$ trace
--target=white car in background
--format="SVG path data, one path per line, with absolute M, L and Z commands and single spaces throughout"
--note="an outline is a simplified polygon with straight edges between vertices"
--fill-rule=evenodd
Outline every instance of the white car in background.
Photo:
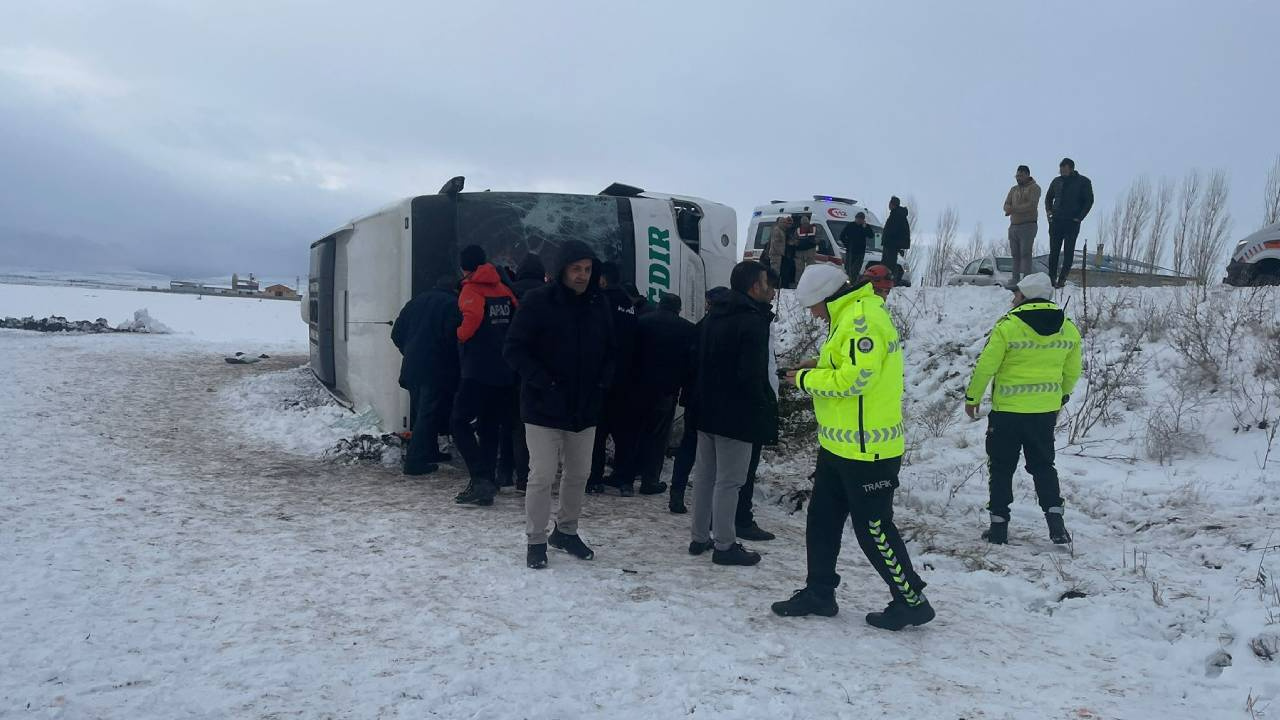
M 1012 257 L 988 255 L 984 257 L 973 260 L 967 264 L 961 272 L 952 275 L 948 278 L 947 285 L 972 285 L 985 286 L 998 285 L 1002 287 L 1008 287 L 1011 283 L 1014 266 Z M 1042 258 L 1032 258 L 1032 272 L 1041 272 L 1048 273 L 1047 265 Z

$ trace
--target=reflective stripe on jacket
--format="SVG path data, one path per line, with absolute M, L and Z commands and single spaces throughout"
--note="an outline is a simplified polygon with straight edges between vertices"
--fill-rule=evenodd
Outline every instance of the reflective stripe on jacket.
M 992 405 L 994 411 L 1020 413 L 1036 413 L 1055 412 L 1061 409 L 1063 397 L 1071 393 L 1081 373 L 1081 341 L 1077 328 L 1054 303 L 1046 301 L 1032 301 L 1014 308 L 996 323 L 978 360 L 966 392 L 966 402 L 972 405 L 980 403 L 989 385 L 993 384 Z M 1047 327 L 1044 323 L 1028 322 L 1033 314 L 1045 310 L 1057 320 Z
M 903 354 L 898 334 L 881 298 L 876 295 L 870 283 L 865 283 L 826 303 L 830 318 L 830 332 L 820 351 L 817 368 L 802 370 L 797 374 L 797 385 L 813 398 L 821 446 L 839 457 L 862 461 L 872 461 L 898 457 L 904 454 L 905 442 L 902 420 Z

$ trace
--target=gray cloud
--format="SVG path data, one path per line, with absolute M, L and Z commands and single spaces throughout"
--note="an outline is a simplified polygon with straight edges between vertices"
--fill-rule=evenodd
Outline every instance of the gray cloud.
M 769 199 L 823 193 L 850 195 L 882 208 L 891 193 L 919 198 L 926 229 L 944 205 L 958 208 L 963 231 L 980 221 L 994 238 L 1005 224 L 1000 205 L 1016 164 L 1027 163 L 1045 184 L 1064 154 L 1076 159 L 1106 204 L 1137 175 L 1180 175 L 1193 166 L 1230 172 L 1238 234 L 1258 223 L 1263 175 L 1279 148 L 1272 129 L 1280 101 L 1269 89 L 1271 33 L 1280 22 L 1280 5 L 1244 2 L 1216 15 L 1190 2 L 933 4 L 907 8 L 892 3 L 646 3 L 641 7 L 570 4 L 380 2 L 320 9 L 316 3 L 181 2 L 33 3 L 11 11 L 0 36 L 0 261 L 76 256 L 30 237 L 58 237 L 85 247 L 84 263 L 106 254 L 141 269 L 212 273 L 235 269 L 294 274 L 305 267 L 305 245 L 329 229 L 398 196 L 434 191 L 449 175 L 467 174 L 469 187 L 595 192 L 614 180 L 717 199 L 735 206 L 743 223 L 753 206 Z

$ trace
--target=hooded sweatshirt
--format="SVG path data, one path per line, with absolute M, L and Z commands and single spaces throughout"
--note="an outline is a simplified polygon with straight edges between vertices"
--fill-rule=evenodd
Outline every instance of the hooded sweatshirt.
M 527 292 L 545 284 L 546 269 L 541 257 L 531 252 L 523 258 L 518 267 L 512 287 L 518 299 L 522 299 Z
M 463 320 L 457 330 L 457 337 L 460 344 L 461 378 L 475 380 L 488 385 L 509 386 L 515 383 L 514 373 L 502 357 L 503 344 L 517 306 L 515 295 L 502 281 L 495 267 L 485 262 L 464 279 L 458 301 Z
M 966 393 L 966 402 L 972 406 L 980 403 L 989 385 L 993 384 L 992 405 L 994 411 L 1032 414 L 1055 412 L 1061 409 L 1063 399 L 1072 392 L 1082 370 L 1080 336 L 1076 327 L 1053 302 L 1034 298 L 1019 304 L 997 322 L 978 360 Z

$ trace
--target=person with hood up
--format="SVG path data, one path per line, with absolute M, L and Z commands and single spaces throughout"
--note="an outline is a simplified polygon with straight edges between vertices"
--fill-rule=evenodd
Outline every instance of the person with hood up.
M 619 266 L 612 262 L 601 262 L 599 270 L 599 287 L 611 309 L 615 352 L 615 370 L 606 401 L 603 418 L 595 436 L 591 472 L 586 491 L 592 494 L 603 493 L 606 483 L 615 486 L 623 497 L 634 496 L 634 481 L 638 470 L 635 464 L 639 430 L 634 404 L 635 383 L 632 375 L 639 308 L 634 297 L 622 285 Z M 606 441 L 610 437 L 614 443 L 613 475 L 607 481 L 604 475 L 606 462 Z
M 882 234 L 882 262 L 893 270 L 895 279 L 901 281 L 902 273 L 902 268 L 898 261 L 900 256 L 910 248 L 910 225 L 908 208 L 902 206 L 899 197 L 892 196 L 889 202 L 889 215 L 885 222 Z
M 1027 165 L 1019 165 L 1014 176 L 1016 183 L 1009 191 L 1003 205 L 1004 212 L 1010 219 L 1008 238 L 1013 264 L 1010 289 L 1015 288 L 1020 279 L 1032 273 L 1032 258 L 1035 239 L 1038 232 L 1038 211 L 1041 189 L 1032 177 Z
M 889 588 L 892 599 L 884 611 L 866 614 L 865 621 L 875 627 L 894 631 L 933 620 L 935 613 L 923 592 L 926 584 L 914 571 L 907 548 L 893 520 L 893 498 L 905 449 L 902 412 L 904 369 L 902 346 L 893 321 L 871 282 L 864 280 L 850 286 L 842 270 L 826 264 L 810 268 L 798 284 L 795 297 L 813 316 L 828 321 L 831 330 L 817 357 L 788 372 L 787 381 L 813 398 L 820 445 L 812 494 L 809 500 L 806 533 L 808 575 L 805 587 L 786 600 L 771 605 L 778 616 L 836 615 L 839 609 L 833 594 L 841 579 L 835 571 L 845 524 L 852 516 L 854 532 L 862 551 Z
M 458 504 L 492 505 L 497 489 L 496 472 L 501 430 L 512 404 L 511 396 L 514 391 L 515 375 L 502 356 L 503 344 L 517 306 L 514 294 L 502 281 L 496 268 L 486 261 L 485 252 L 479 245 L 464 247 L 460 254 L 460 265 L 464 274 L 458 302 L 462 320 L 457 330 L 462 377 L 451 420 L 454 442 L 466 463 L 470 478 L 468 486 L 455 499 Z
M 977 420 L 979 408 L 988 386 L 994 384 L 986 439 L 989 473 L 989 528 L 982 537 L 992 544 L 1006 544 L 1013 493 L 1012 484 L 1020 453 L 1025 454 L 1027 471 L 1033 476 L 1037 498 L 1046 520 L 1051 541 L 1060 545 L 1072 541 L 1064 522 L 1064 504 L 1054 463 L 1054 435 L 1058 412 L 1067 401 L 1082 371 L 1080 335 L 1075 325 L 1050 298 L 1054 290 L 1048 274 L 1034 273 L 1021 280 L 1014 295 L 1013 308 L 996 323 L 978 360 L 966 391 L 965 410 L 970 419 Z
M 759 262 L 748 260 L 737 263 L 730 275 L 730 289 L 722 302 L 713 305 L 703 322 L 694 353 L 697 368 L 694 389 L 696 411 L 694 417 L 698 438 L 695 466 L 694 503 L 689 554 L 700 555 L 712 549 L 712 562 L 721 565 L 756 565 L 761 556 L 738 543 L 735 533 L 735 517 L 740 489 L 746 482 L 753 444 L 776 444 L 778 429 L 777 402 L 769 379 L 770 326 L 773 316 L 770 306 L 775 292 L 768 279 L 768 269 Z
M 1055 288 L 1064 287 L 1074 260 L 1076 243 L 1083 219 L 1087 216 L 1094 203 L 1094 194 L 1090 179 L 1078 173 L 1072 158 L 1062 158 L 1059 167 L 1060 175 L 1053 179 L 1045 196 L 1045 205 L 1049 223 L 1050 252 L 1048 261 L 1050 278 Z M 1058 265 L 1061 258 L 1061 271 Z
M 451 456 L 439 449 L 439 435 L 449 434 L 449 419 L 458 382 L 459 368 L 456 333 L 460 320 L 456 291 L 456 277 L 450 274 L 440 276 L 433 287 L 408 302 L 396 318 L 391 331 L 391 340 L 403 356 L 398 384 L 410 393 L 410 437 L 403 467 L 405 475 L 421 475 L 436 471 L 439 463 L 451 460 Z
M 636 405 L 633 411 L 641 418 L 636 467 L 642 477 L 639 490 L 642 495 L 658 494 L 666 491 L 667 485 L 660 480 L 679 391 L 687 373 L 695 329 L 694 324 L 681 316 L 682 302 L 679 295 L 662 292 L 656 310 L 642 314 L 637 323 L 636 350 Z
M 572 239 L 561 246 L 548 285 L 529 291 L 508 333 L 503 355 L 520 377 L 521 413 L 530 455 L 530 474 L 525 498 L 527 547 L 526 564 L 535 570 L 547 567 L 547 544 L 585 560 L 593 559 L 595 553 L 578 536 L 578 524 L 591 465 L 596 428 L 600 421 L 606 393 L 613 379 L 615 350 L 610 307 L 598 285 L 597 257 L 587 244 Z M 554 531 L 548 535 L 551 507 L 552 486 L 561 467 L 559 502 Z

